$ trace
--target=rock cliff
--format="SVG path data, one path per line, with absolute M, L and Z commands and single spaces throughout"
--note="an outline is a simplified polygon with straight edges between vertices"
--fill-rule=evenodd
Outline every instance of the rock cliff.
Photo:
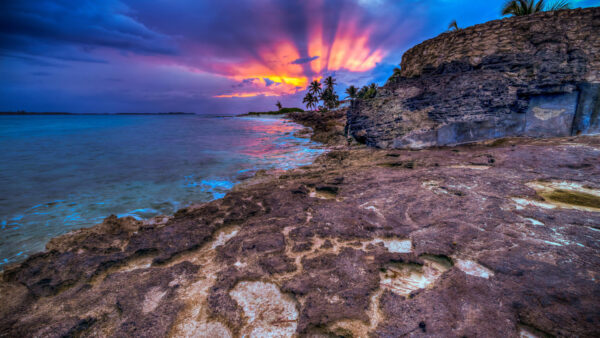
M 355 101 L 348 114 L 348 129 L 355 138 L 370 145 L 383 148 L 418 148 L 430 146 L 459 144 L 481 140 L 511 136 L 550 137 L 600 133 L 600 7 L 539 13 L 534 15 L 494 21 L 438 36 L 407 51 L 403 57 L 399 74 L 392 76 L 374 99 Z

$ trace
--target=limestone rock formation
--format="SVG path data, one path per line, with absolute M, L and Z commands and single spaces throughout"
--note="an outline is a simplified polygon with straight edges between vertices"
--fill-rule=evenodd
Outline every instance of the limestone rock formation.
M 391 77 L 375 99 L 355 101 L 348 114 L 348 130 L 357 139 L 370 145 L 383 148 L 420 148 L 429 146 L 458 144 L 488 139 L 513 136 L 550 137 L 600 133 L 600 7 L 549 12 L 494 21 L 438 36 L 407 51 L 403 57 L 400 74 Z
M 358 149 L 332 151 L 312 165 L 271 176 L 258 177 L 219 200 L 181 210 L 173 216 L 142 222 L 108 217 L 103 224 L 53 239 L 47 250 L 0 273 L 0 337 L 237 337 L 339 336 L 376 337 L 432 336 L 437 337 L 495 337 L 598 336 L 600 315 L 600 137 L 579 137 L 544 140 L 505 140 L 493 143 L 417 151 Z

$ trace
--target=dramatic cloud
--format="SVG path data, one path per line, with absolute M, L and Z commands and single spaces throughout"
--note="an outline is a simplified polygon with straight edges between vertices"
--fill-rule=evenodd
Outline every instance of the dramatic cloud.
M 121 2 L 113 0 L 94 1 L 90 0 L 69 1 L 65 0 L 20 0 L 18 1 L 3 1 L 0 6 L 0 48 L 4 55 L 15 55 L 24 54 L 37 56 L 44 55 L 58 58 L 64 60 L 102 62 L 102 60 L 92 56 L 92 51 L 96 48 L 104 47 L 144 54 L 174 54 L 176 50 L 171 38 L 148 29 L 145 25 L 133 19 L 131 10 Z
M 232 113 L 269 108 L 279 99 L 285 105 L 300 105 L 302 96 L 309 82 L 327 75 L 336 75 L 340 92 L 348 85 L 364 85 L 372 82 L 383 83 L 400 63 L 402 53 L 412 46 L 446 30 L 448 23 L 454 19 L 463 27 L 499 18 L 499 10 L 505 0 L 476 1 L 458 0 L 226 0 L 215 1 L 193 0 L 163 1 L 131 0 L 8 0 L 0 3 L 0 110 L 52 110 L 90 112 L 123 111 L 192 111 L 204 113 Z M 598 5 L 595 1 L 582 0 L 573 2 L 580 6 Z
M 306 57 L 297 59 L 292 62 L 292 64 L 301 64 L 308 63 L 315 60 L 319 58 L 319 56 L 316 56 L 312 57 Z

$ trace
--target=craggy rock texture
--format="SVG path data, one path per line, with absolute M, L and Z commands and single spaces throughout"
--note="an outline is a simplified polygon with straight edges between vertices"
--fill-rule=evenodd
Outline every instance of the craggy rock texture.
M 600 133 L 600 24 L 600 7 L 539 13 L 527 16 L 494 21 L 438 36 L 411 49 L 404 54 L 400 72 L 391 77 L 375 99 L 356 101 L 347 115 L 350 133 L 359 141 L 382 148 L 420 148 L 438 145 L 450 145 L 510 136 L 552 137 Z
M 296 122 L 308 127 L 303 134 L 310 135 L 311 140 L 332 146 L 341 145 L 348 145 L 348 139 L 345 131 L 347 110 L 345 109 L 338 109 L 325 112 L 309 111 L 288 113 L 286 116 Z
M 222 199 L 143 222 L 109 217 L 100 225 L 55 238 L 48 245 L 48 250 L 4 271 L 0 284 L 0 337 L 125 336 L 227 337 L 232 336 L 361 336 L 387 337 L 431 335 L 439 337 L 598 336 L 600 323 L 600 137 L 582 136 L 544 140 L 510 139 L 467 146 L 416 151 L 338 148 L 320 157 L 313 165 L 249 180 Z
M 362 146 L 347 147 L 342 110 L 325 114 L 297 113 L 289 117 L 314 129 L 313 139 L 336 146 L 311 165 L 288 171 L 260 172 L 221 199 L 142 222 L 129 218 L 108 217 L 102 224 L 63 235 L 48 242 L 47 250 L 4 270 L 0 276 L 0 337 L 69 337 L 78 336 L 143 337 L 326 336 L 383 337 L 425 336 L 446 337 L 493 337 L 600 336 L 600 136 L 580 136 L 546 139 L 507 138 L 451 148 L 433 148 L 421 151 L 368 149 Z M 567 130 L 565 113 L 570 104 L 578 110 L 574 125 L 592 127 L 594 115 L 578 113 L 597 107 L 597 86 L 591 82 L 581 86 L 577 81 L 588 80 L 590 61 L 588 53 L 561 40 L 565 37 L 544 38 L 547 21 L 574 25 L 565 35 L 582 33 L 578 29 L 586 24 L 591 32 L 598 27 L 598 8 L 506 20 L 510 24 L 541 35 L 533 55 L 483 58 L 477 67 L 468 60 L 441 64 L 417 77 L 392 79 L 376 99 L 353 104 L 348 116 L 349 130 L 358 139 L 380 147 L 435 144 L 440 137 L 448 143 L 500 136 L 512 127 L 543 133 L 549 120 L 562 134 Z M 547 62 L 566 55 L 555 70 L 539 72 Z M 453 34 L 471 34 L 481 26 Z M 597 37 L 587 36 L 596 49 Z

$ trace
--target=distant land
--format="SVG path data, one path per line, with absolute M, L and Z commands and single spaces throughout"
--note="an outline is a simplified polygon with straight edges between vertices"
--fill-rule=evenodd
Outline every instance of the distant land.
M 248 116 L 269 115 L 280 115 L 295 112 L 304 112 L 304 110 L 300 108 L 283 108 L 277 111 L 254 112 L 250 112 L 243 114 L 237 115 L 240 116 Z
M 170 112 L 148 113 L 88 113 L 90 114 L 84 113 L 80 113 L 58 112 L 34 112 L 19 111 L 15 112 L 0 112 L 0 115 L 195 115 L 195 113 L 185 112 Z
M 73 115 L 72 113 L 64 112 L 30 112 L 18 111 L 16 112 L 0 112 L 0 115 Z

